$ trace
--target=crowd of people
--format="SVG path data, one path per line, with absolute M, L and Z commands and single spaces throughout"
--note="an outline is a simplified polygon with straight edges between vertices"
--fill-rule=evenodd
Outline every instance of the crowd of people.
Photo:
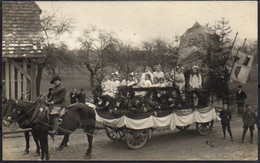
M 183 73 L 182 67 L 177 67 L 169 73 L 163 73 L 159 64 L 155 69 L 157 71 L 152 72 L 151 68 L 147 67 L 146 68 L 144 73 L 130 73 L 126 79 L 123 79 L 118 72 L 112 73 L 110 79 L 110 75 L 105 75 L 100 87 L 100 91 L 101 105 L 98 100 L 95 102 L 95 97 L 93 101 L 98 104 L 101 108 L 113 109 L 113 110 L 119 108 L 117 99 L 122 98 L 118 96 L 120 87 L 145 88 L 168 88 L 166 87 L 176 88 L 171 91 L 160 90 L 156 92 L 155 98 L 149 91 L 145 90 L 134 91 L 133 96 L 135 97 L 133 101 L 127 101 L 127 97 L 123 99 L 124 103 L 131 108 L 136 107 L 138 109 L 146 112 L 148 108 L 146 104 L 153 106 L 156 108 L 160 108 L 162 103 L 166 104 L 172 108 L 180 107 L 188 104 L 185 93 L 188 86 L 185 87 L 185 83 L 189 84 L 188 88 L 192 95 L 193 101 L 193 106 L 197 106 L 199 100 L 197 94 L 202 87 L 202 77 L 198 70 L 198 66 L 194 66 L 187 82 Z M 53 118 L 53 131 L 50 133 L 57 133 L 58 125 L 58 119 L 60 115 L 64 114 L 65 100 L 66 90 L 61 83 L 61 79 L 56 75 L 50 82 L 54 86 L 49 89 L 48 100 L 47 100 L 53 107 L 50 114 Z M 254 125 L 257 124 L 257 116 L 250 104 L 245 104 L 245 100 L 247 97 L 246 93 L 242 90 L 242 86 L 240 84 L 236 93 L 236 100 L 238 116 L 242 117 L 243 123 L 243 129 L 242 138 L 240 142 L 243 143 L 248 129 L 250 130 L 250 143 L 253 143 L 253 135 Z M 221 122 L 224 136 L 223 139 L 226 139 L 226 130 L 227 130 L 232 141 L 234 141 L 231 129 L 230 122 L 232 118 L 232 115 L 230 111 L 228 102 L 226 101 L 223 105 L 223 109 L 220 113 Z M 71 104 L 79 102 L 81 103 L 85 103 L 86 95 L 82 88 L 78 94 L 76 89 L 73 89 L 70 95 Z M 135 103 L 139 100 L 139 104 Z M 166 100 L 163 98 L 166 97 Z
M 252 145 L 253 141 L 253 133 L 255 124 L 258 125 L 257 118 L 257 116 L 251 104 L 245 104 L 245 100 L 247 97 L 246 93 L 242 90 L 242 86 L 240 84 L 236 93 L 236 97 L 237 111 L 239 117 L 242 117 L 243 125 L 243 130 L 242 137 L 240 143 L 244 143 L 245 137 L 248 130 L 249 128 L 250 132 L 250 142 Z M 228 103 L 225 103 L 223 106 L 223 110 L 221 111 L 219 116 L 221 119 L 222 128 L 223 132 L 223 139 L 226 139 L 226 130 L 227 130 L 230 136 L 232 143 L 234 140 L 232 134 L 230 122 L 232 118 L 232 116 Z
M 109 105 L 115 107 L 116 100 L 114 99 L 118 98 L 119 88 L 125 86 L 135 88 L 160 88 L 173 87 L 177 89 L 170 93 L 166 91 L 157 91 L 156 97 L 151 97 L 152 95 L 148 91 L 144 90 L 134 91 L 134 96 L 140 99 L 146 99 L 152 98 L 151 102 L 159 102 L 156 104 L 160 107 L 161 105 L 173 106 L 177 106 L 181 107 L 187 102 L 186 95 L 188 89 L 192 94 L 193 107 L 197 107 L 199 103 L 199 96 L 198 98 L 199 91 L 202 87 L 202 77 L 200 72 L 198 66 L 194 66 L 190 75 L 188 79 L 185 79 L 182 66 L 178 66 L 169 72 L 164 73 L 160 65 L 156 65 L 154 73 L 151 68 L 147 66 L 143 73 L 138 73 L 132 72 L 128 74 L 126 78 L 124 78 L 120 75 L 118 71 L 111 74 L 105 74 L 105 75 L 101 84 L 100 93 L 99 97 L 102 102 L 101 106 L 104 107 Z M 97 105 L 98 101 L 98 96 L 94 97 L 94 101 Z M 188 86 L 185 86 L 187 82 Z
M 85 103 L 86 101 L 86 93 L 85 95 L 84 90 L 85 89 L 81 88 L 79 93 L 78 93 L 76 88 L 73 88 L 72 93 L 71 91 L 69 96 L 70 98 L 70 104 L 73 104 L 78 102 L 81 103 Z

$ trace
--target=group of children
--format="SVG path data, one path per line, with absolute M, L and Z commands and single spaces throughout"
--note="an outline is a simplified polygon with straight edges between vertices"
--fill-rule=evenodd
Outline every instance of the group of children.
M 189 82 L 185 81 L 185 77 L 183 71 L 183 67 L 179 66 L 171 70 L 171 72 L 164 73 L 162 70 L 160 65 L 156 65 L 154 73 L 151 68 L 147 66 L 143 73 L 135 73 L 133 72 L 127 75 L 127 76 L 124 80 L 118 72 L 112 73 L 110 77 L 109 73 L 105 75 L 101 84 L 101 89 L 100 87 L 102 93 L 100 94 L 102 103 L 101 106 L 104 107 L 109 105 L 114 107 L 118 98 L 119 88 L 125 86 L 135 88 L 154 88 L 173 87 L 177 89 L 177 91 L 158 91 L 154 94 L 148 94 L 149 91 L 143 90 L 134 91 L 134 97 L 141 99 L 146 99 L 150 98 L 150 103 L 155 101 L 159 102 L 157 106 L 160 105 L 168 107 L 169 106 L 176 105 L 180 106 L 180 100 L 182 104 L 188 101 L 185 98 L 186 94 L 185 87 L 185 83 L 188 83 L 190 89 L 194 93 L 191 96 L 193 102 L 193 106 L 197 106 L 199 101 L 197 94 L 200 91 L 196 91 L 202 87 L 202 78 L 197 66 L 194 66 L 191 75 L 190 73 Z
M 257 121 L 257 117 L 254 111 L 253 110 L 252 106 L 249 103 L 248 105 L 247 103 L 245 112 L 244 112 L 242 117 L 243 123 L 243 129 L 242 138 L 240 142 L 240 143 L 244 143 L 244 138 L 245 140 L 246 133 L 249 128 L 250 131 L 250 142 L 252 145 L 253 141 L 253 133 L 254 127 Z M 223 106 L 223 110 L 221 111 L 219 116 L 221 119 L 222 128 L 224 137 L 222 138 L 225 139 L 226 139 L 226 130 L 227 130 L 230 136 L 232 143 L 234 140 L 232 135 L 231 126 L 230 128 L 230 123 L 232 116 L 230 111 L 228 108 L 228 104 L 224 104 Z
M 145 68 L 145 72 L 141 74 L 139 73 L 135 73 L 133 72 L 128 75 L 126 79 L 122 79 L 122 77 L 117 73 L 119 72 L 112 73 L 111 78 L 107 73 L 104 78 L 101 84 L 103 95 L 108 95 L 112 97 L 114 97 L 118 92 L 118 87 L 121 86 L 131 86 L 139 88 L 162 87 L 170 87 L 173 85 L 173 81 L 179 89 L 180 90 L 184 90 L 185 82 L 185 78 L 181 67 L 177 67 L 177 68 L 172 70 L 171 73 L 166 73 L 162 72 L 160 64 L 155 67 L 156 72 L 152 72 L 152 70 L 149 66 Z M 139 92 L 135 95 L 140 96 L 145 96 L 145 92 Z

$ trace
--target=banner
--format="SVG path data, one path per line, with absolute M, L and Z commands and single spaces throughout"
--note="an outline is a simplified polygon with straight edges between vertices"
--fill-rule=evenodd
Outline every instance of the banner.
M 254 57 L 255 56 L 251 55 L 242 52 L 238 52 L 238 54 L 236 58 L 237 61 L 235 61 L 231 74 L 231 79 L 232 79 L 241 83 L 244 84 L 247 82 L 252 65 Z

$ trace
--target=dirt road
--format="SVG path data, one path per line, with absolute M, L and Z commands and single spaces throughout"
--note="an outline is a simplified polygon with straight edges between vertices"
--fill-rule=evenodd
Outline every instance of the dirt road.
M 240 141 L 242 133 L 242 122 L 240 117 L 234 116 L 231 122 L 232 131 L 234 136 L 234 142 L 230 141 L 229 137 L 225 140 L 221 139 L 223 138 L 221 126 L 220 122 L 216 121 L 210 134 L 206 136 L 200 136 L 196 133 L 195 124 L 191 125 L 187 130 L 181 132 L 177 129 L 173 131 L 169 130 L 170 129 L 157 130 L 152 133 L 152 137 L 142 149 L 136 150 L 129 150 L 125 142 L 114 142 L 107 137 L 104 130 L 99 130 L 94 137 L 93 148 L 93 152 L 91 160 L 256 160 L 258 157 L 258 153 L 257 134 L 258 130 L 256 127 L 254 134 L 254 144 L 249 144 L 249 131 L 246 136 L 245 143 L 241 144 Z M 87 149 L 87 136 L 80 130 L 78 130 L 72 134 L 70 138 L 69 146 L 62 151 L 55 151 L 62 139 L 62 136 L 56 136 L 54 143 L 49 137 L 49 148 L 51 160 L 85 160 L 84 154 Z M 25 144 L 24 137 L 17 137 L 15 138 L 3 138 L 3 160 L 38 160 L 39 156 L 34 158 L 35 152 L 35 145 L 31 137 L 31 151 L 29 155 L 22 155 L 25 148 Z

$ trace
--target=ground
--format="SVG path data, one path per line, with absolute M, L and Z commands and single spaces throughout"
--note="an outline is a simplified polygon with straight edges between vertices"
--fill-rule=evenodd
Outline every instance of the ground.
M 242 127 L 241 117 L 235 115 L 231 122 L 232 131 L 234 136 L 234 142 L 231 142 L 228 135 L 225 141 L 223 138 L 222 131 L 220 122 L 215 122 L 214 126 L 209 135 L 204 136 L 200 136 L 196 133 L 195 124 L 191 125 L 186 131 L 180 131 L 176 128 L 173 132 L 169 129 L 159 129 L 154 131 L 151 138 L 143 148 L 138 150 L 133 150 L 129 149 L 124 141 L 120 142 L 114 142 L 107 137 L 104 130 L 97 131 L 94 137 L 93 146 L 93 151 L 91 160 L 257 160 L 258 156 L 258 141 L 257 134 L 258 130 L 256 127 L 254 134 L 254 140 L 253 144 L 249 144 L 249 132 L 247 133 L 245 141 L 242 145 L 240 142 L 243 130 Z M 62 139 L 62 136 L 55 136 L 55 141 L 53 142 L 49 136 L 49 148 L 51 160 L 85 160 L 84 152 L 85 153 L 88 145 L 86 136 L 80 128 L 72 134 L 70 138 L 69 145 L 62 151 L 55 151 Z M 35 158 L 35 145 L 31 136 L 31 151 L 29 155 L 23 155 L 23 151 L 25 148 L 25 144 L 24 137 L 11 137 L 3 139 L 3 160 L 38 160 L 39 156 Z
M 193 124 L 185 131 L 180 132 L 177 128 L 173 132 L 169 129 L 158 129 L 153 132 L 151 138 L 143 148 L 138 150 L 130 150 L 124 141 L 120 142 L 114 142 L 107 137 L 104 130 L 98 130 L 94 136 L 93 147 L 93 151 L 91 160 L 258 160 L 258 130 L 255 126 L 254 137 L 254 144 L 249 144 L 249 130 L 246 136 L 245 142 L 242 145 L 240 142 L 243 130 L 241 117 L 238 117 L 235 108 L 234 102 L 233 100 L 232 110 L 233 118 L 231 122 L 231 126 L 235 142 L 231 142 L 228 136 L 226 140 L 223 140 L 222 130 L 220 122 L 215 122 L 212 130 L 209 135 L 204 136 L 200 136 L 196 133 L 195 124 Z M 82 130 L 78 129 L 70 136 L 69 146 L 62 151 L 55 151 L 62 139 L 62 136 L 56 136 L 54 143 L 49 136 L 49 148 L 51 160 L 85 160 L 84 152 L 85 153 L 88 145 L 86 136 Z M 12 135 L 5 135 L 2 140 L 3 146 L 3 160 L 38 160 L 40 157 L 34 157 L 35 151 L 35 145 L 31 136 L 31 151 L 29 155 L 22 155 L 25 148 L 25 142 L 23 134 L 14 134 Z M 84 88 L 88 96 L 90 97 L 89 81 L 85 74 L 75 73 L 62 74 L 62 79 L 67 91 L 67 95 L 66 99 L 69 100 L 68 95 L 72 88 Z M 250 81 L 247 84 L 243 85 L 248 97 L 246 102 L 257 106 L 257 101 L 258 97 L 257 90 L 257 69 L 255 68 L 251 73 Z M 43 93 L 47 93 L 47 88 L 50 87 L 49 81 L 50 77 L 44 77 L 43 79 L 41 91 Z M 230 84 L 230 88 L 232 89 L 236 88 L 239 83 L 234 82 Z

